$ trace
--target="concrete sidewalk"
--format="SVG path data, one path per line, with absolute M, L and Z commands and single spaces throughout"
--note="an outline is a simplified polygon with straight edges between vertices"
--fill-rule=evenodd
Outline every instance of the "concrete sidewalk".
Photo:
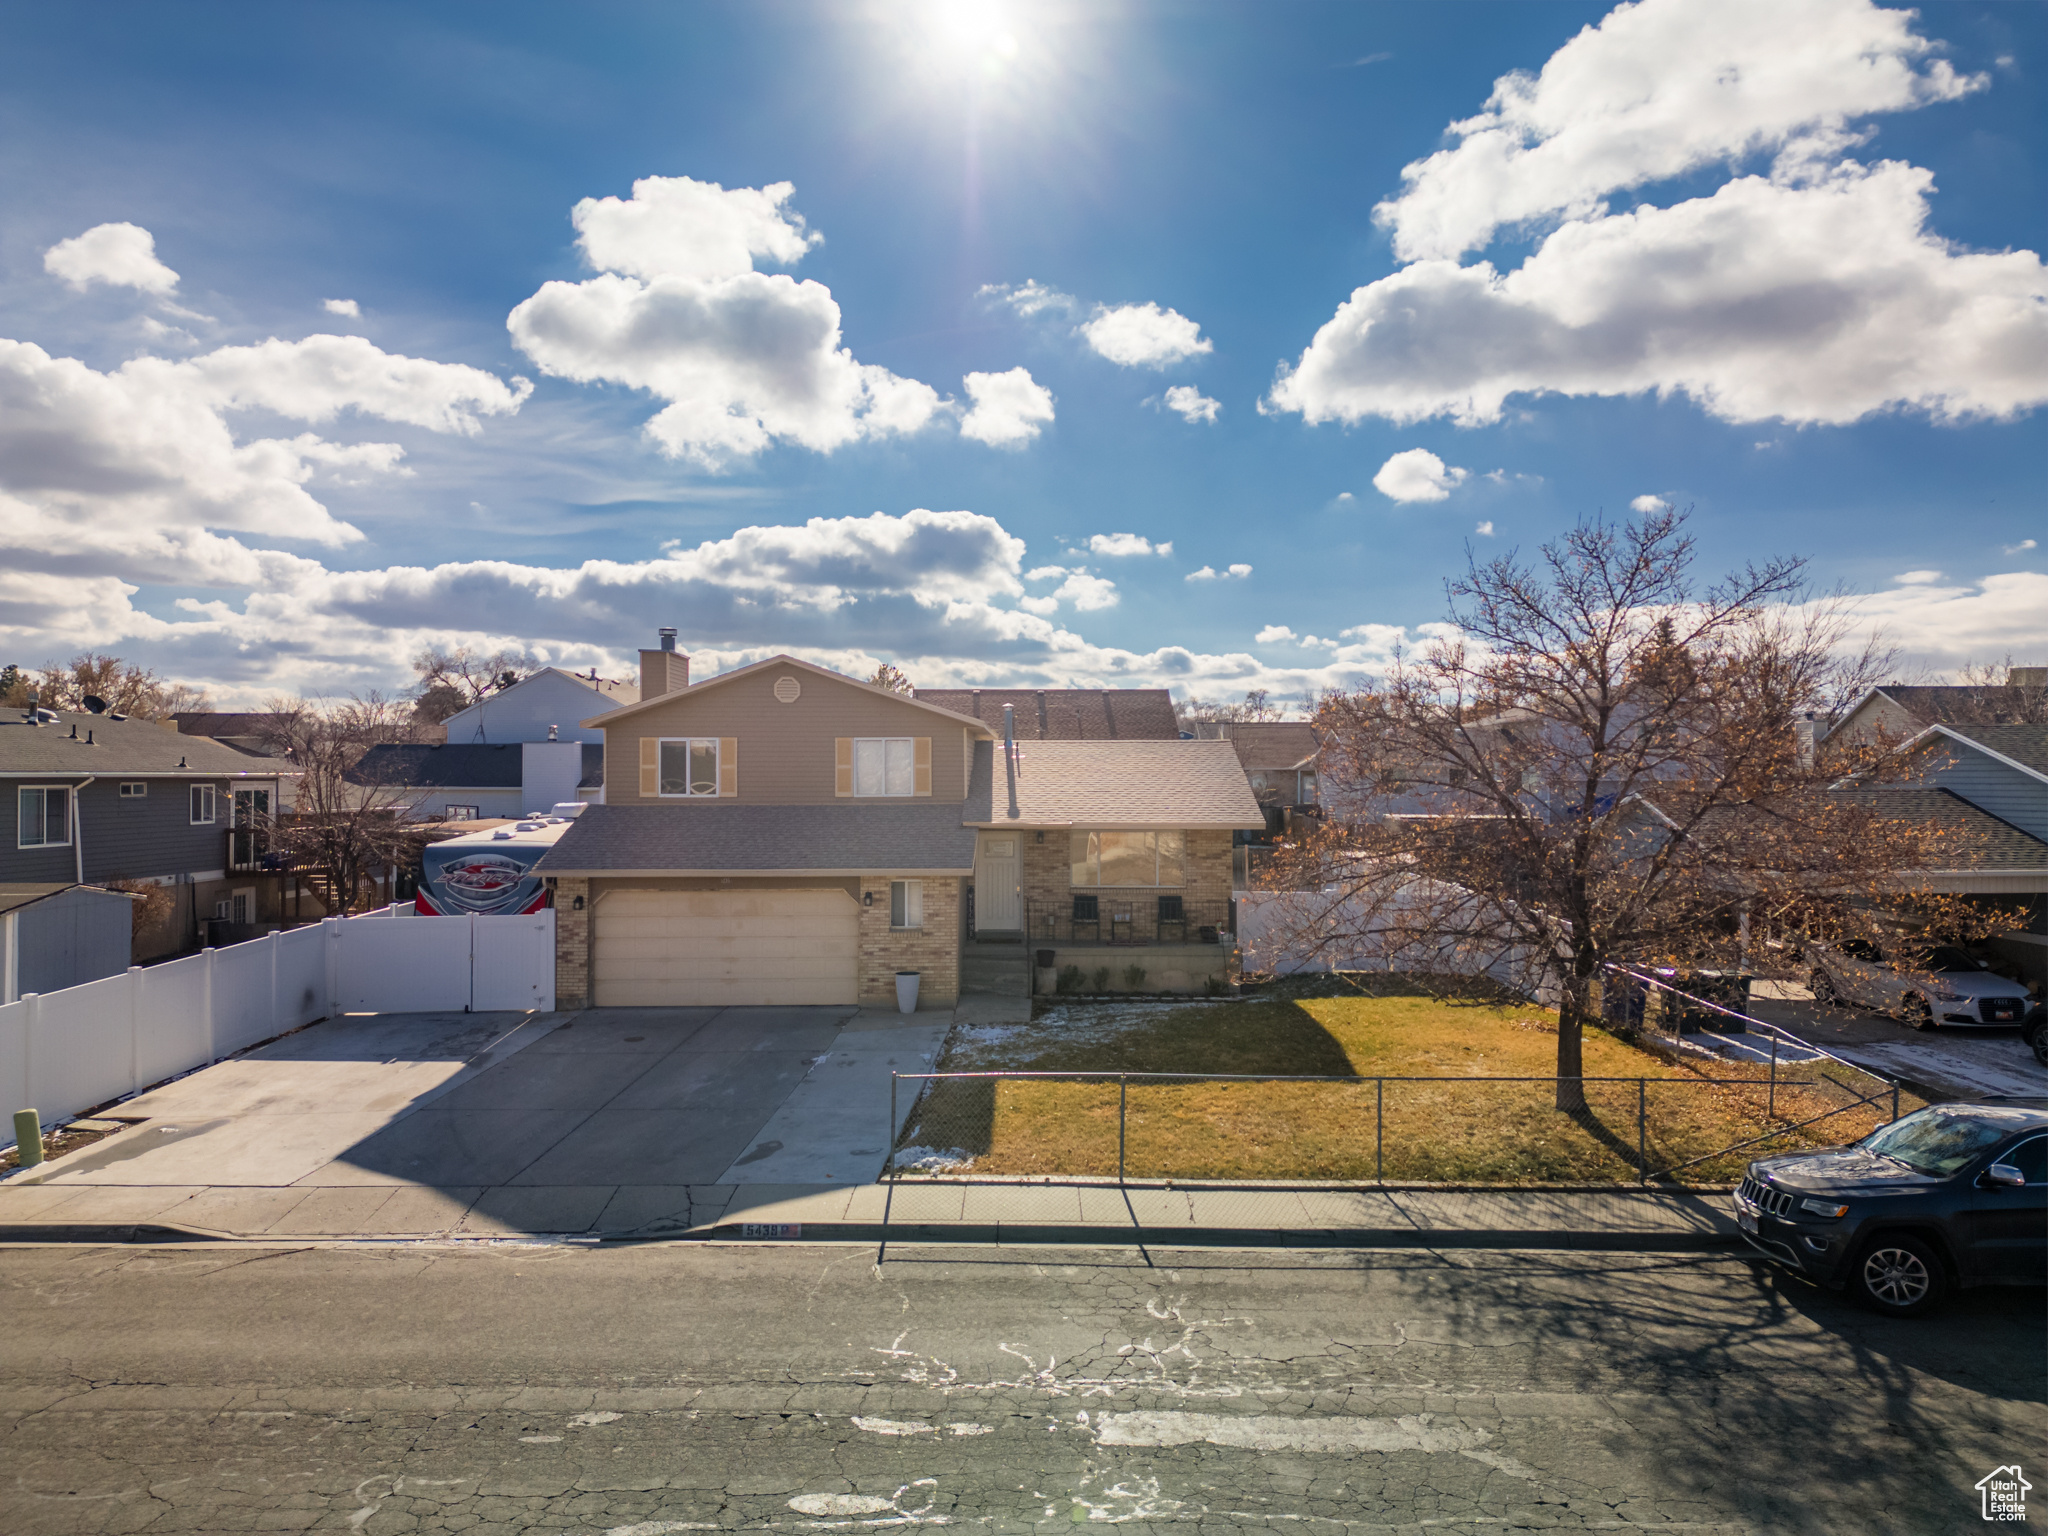
M 0 1242 L 395 1240 L 450 1240 L 536 1236 L 615 1242 L 740 1241 L 1302 1247 L 1453 1247 L 1698 1251 L 1738 1243 L 1724 1192 L 1383 1189 L 1271 1184 L 1127 1185 L 1093 1181 L 914 1180 L 885 1184 L 618 1186 L 603 1189 L 402 1187 L 354 1190 L 355 1203 L 314 1202 L 306 1190 L 44 1186 L 0 1192 Z

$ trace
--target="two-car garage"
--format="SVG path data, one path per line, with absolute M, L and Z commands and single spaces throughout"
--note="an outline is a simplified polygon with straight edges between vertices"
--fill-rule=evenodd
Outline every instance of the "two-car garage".
M 619 888 L 600 894 L 592 914 L 591 957 L 592 1003 L 601 1006 L 792 1005 L 855 1004 L 858 990 L 859 906 L 844 888 L 684 890 Z

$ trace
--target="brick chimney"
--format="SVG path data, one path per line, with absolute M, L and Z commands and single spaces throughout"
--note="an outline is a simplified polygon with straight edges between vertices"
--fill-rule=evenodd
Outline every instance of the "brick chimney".
M 689 684 L 689 658 L 676 652 L 676 631 L 672 626 L 659 629 L 659 649 L 640 650 L 640 697 L 642 701 L 686 689 Z

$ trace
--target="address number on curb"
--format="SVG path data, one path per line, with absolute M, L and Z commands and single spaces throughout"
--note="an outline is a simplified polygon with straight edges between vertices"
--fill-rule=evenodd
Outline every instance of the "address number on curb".
M 748 1239 L 794 1239 L 800 1237 L 801 1225 L 796 1223 L 778 1224 L 744 1223 L 741 1228 L 742 1236 Z

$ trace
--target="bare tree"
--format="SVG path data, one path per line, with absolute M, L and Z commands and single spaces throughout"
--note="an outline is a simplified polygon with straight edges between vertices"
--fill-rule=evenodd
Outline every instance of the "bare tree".
M 23 703 L 30 692 L 35 694 L 44 708 L 74 712 L 84 710 L 87 696 L 103 699 L 111 711 L 147 720 L 163 720 L 180 711 L 206 710 L 209 706 L 205 690 L 163 679 L 152 670 L 111 655 L 87 652 L 74 656 L 68 664 L 46 663 L 31 681 L 18 672 L 11 692 Z
M 1247 692 L 1242 702 L 1228 703 L 1208 701 L 1193 696 L 1175 703 L 1175 713 L 1181 728 L 1185 730 L 1195 723 L 1225 723 L 1274 721 L 1282 718 L 1283 710 L 1270 702 L 1269 689 L 1255 689 Z
M 2048 687 L 2037 681 L 2022 683 L 2014 679 L 2029 669 L 2037 676 L 2045 669 L 2016 664 L 2014 655 L 2009 651 L 2001 661 L 1967 663 L 1955 670 L 1954 683 L 1972 692 L 1945 702 L 1939 714 L 1945 723 L 2018 724 L 2048 724 Z
M 487 653 L 478 652 L 465 645 L 451 649 L 427 648 L 414 657 L 412 664 L 417 680 L 411 694 L 422 703 L 456 697 L 462 700 L 448 715 L 478 702 L 492 692 L 501 692 L 540 669 L 540 663 L 527 652 L 503 648 Z
M 905 673 L 891 663 L 884 662 L 879 664 L 874 674 L 867 680 L 871 685 L 907 695 L 914 691 L 914 685 Z
M 298 770 L 292 813 L 274 818 L 267 831 L 271 847 L 321 875 L 320 899 L 332 915 L 346 914 L 366 898 L 374 871 L 406 862 L 419 838 L 406 822 L 416 798 L 403 784 L 379 781 L 360 767 L 365 754 L 374 746 L 408 739 L 412 728 L 409 709 L 373 693 L 334 704 L 282 697 L 267 704 L 266 745 L 288 757 Z
M 1869 744 L 1842 744 L 1815 761 L 1792 727 L 1803 711 L 1833 714 L 1887 670 L 1889 655 L 1849 644 L 1854 619 L 1840 594 L 1812 594 L 1796 558 L 1748 566 L 1702 589 L 1692 577 L 1693 547 L 1681 514 L 1666 511 L 1627 524 L 1585 523 L 1526 563 L 1513 552 L 1447 584 L 1456 634 L 1399 663 L 1382 687 L 1326 695 L 1317 713 L 1330 824 L 1284 851 L 1269 880 L 1314 895 L 1286 948 L 1405 969 L 1483 972 L 1558 1001 L 1557 1106 L 1584 1108 L 1581 1039 L 1606 964 L 1738 965 L 1753 919 L 1795 929 L 1869 923 L 1910 903 L 1935 924 L 1998 924 L 1960 899 L 1909 895 L 1897 877 L 1913 869 L 1958 867 L 1961 835 L 1896 812 L 1882 789 L 1904 771 L 1896 755 Z M 1850 774 L 1866 787 L 1854 793 L 1832 788 Z

